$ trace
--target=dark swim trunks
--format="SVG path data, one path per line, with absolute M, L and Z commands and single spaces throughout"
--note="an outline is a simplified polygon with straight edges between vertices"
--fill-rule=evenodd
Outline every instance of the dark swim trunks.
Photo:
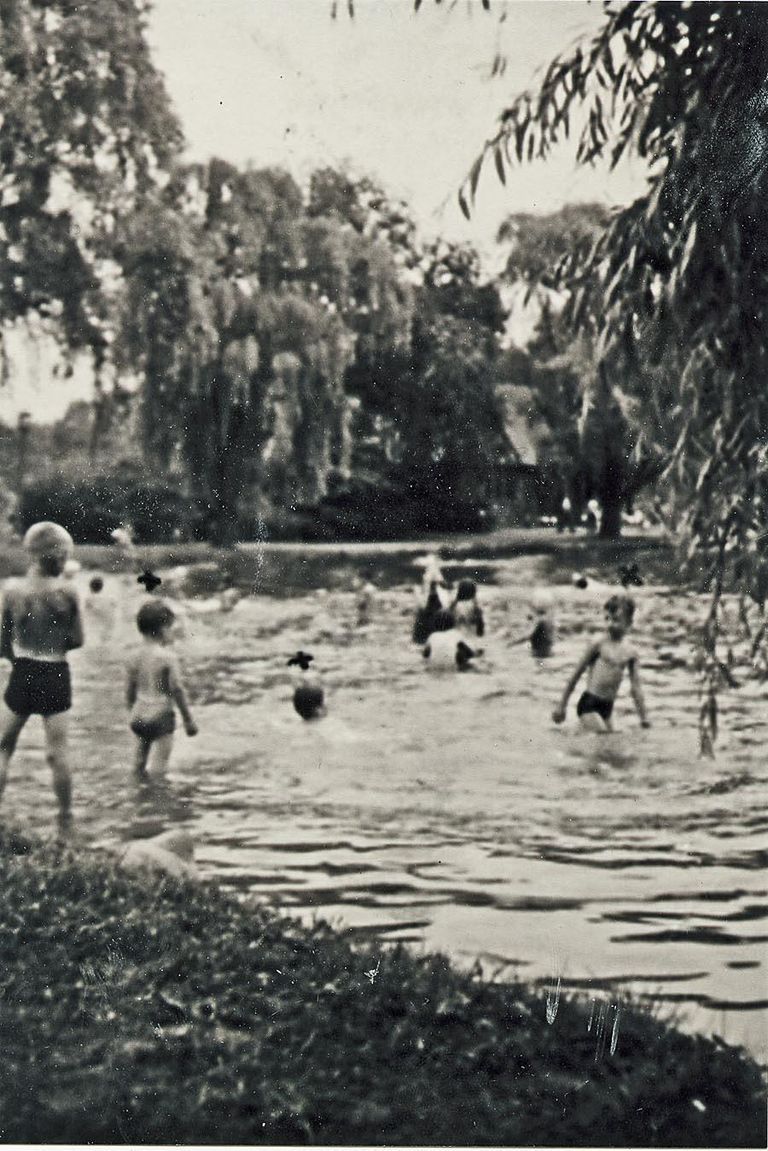
M 614 706 L 613 701 L 604 699 L 585 691 L 580 698 L 577 705 L 577 715 L 580 717 L 586 714 L 593 713 L 597 713 L 607 722 L 610 720 Z
M 13 662 L 11 674 L 4 697 L 5 704 L 18 716 L 27 716 L 35 714 L 46 716 L 62 713 L 70 709 L 72 703 L 70 670 L 67 661 L 48 661 L 17 657 Z
M 175 730 L 175 713 L 171 711 L 166 711 L 150 719 L 137 717 L 132 720 L 130 724 L 131 731 L 140 738 L 145 740 L 150 741 L 172 734 Z

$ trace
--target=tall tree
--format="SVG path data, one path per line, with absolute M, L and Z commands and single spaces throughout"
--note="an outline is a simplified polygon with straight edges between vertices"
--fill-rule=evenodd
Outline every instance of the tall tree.
M 635 410 L 630 388 L 626 388 L 622 365 L 596 359 L 596 318 L 583 316 L 578 332 L 566 320 L 571 291 L 561 278 L 562 270 L 586 259 L 613 215 L 604 205 L 572 203 L 548 215 L 512 214 L 500 225 L 498 239 L 511 245 L 504 276 L 527 286 L 541 310 L 536 332 L 527 349 L 531 357 L 529 380 L 537 410 L 550 427 L 549 446 L 544 459 L 560 473 L 564 492 L 580 503 L 597 496 L 603 509 L 600 531 L 605 538 L 617 538 L 621 531 L 622 513 L 644 486 L 659 478 L 664 464 L 661 450 L 639 440 L 633 418 Z
M 193 489 L 210 506 L 210 531 L 223 543 L 233 542 L 239 522 L 261 488 L 271 486 L 286 505 L 314 501 L 325 492 L 344 433 L 346 399 L 342 382 L 352 343 L 336 308 L 306 283 L 301 191 L 287 174 L 272 170 L 242 172 L 218 160 L 205 167 L 178 170 L 159 201 L 131 220 L 125 231 L 122 322 L 116 350 L 123 364 L 137 368 L 142 376 L 141 402 L 147 452 L 162 469 L 176 462 L 185 469 Z

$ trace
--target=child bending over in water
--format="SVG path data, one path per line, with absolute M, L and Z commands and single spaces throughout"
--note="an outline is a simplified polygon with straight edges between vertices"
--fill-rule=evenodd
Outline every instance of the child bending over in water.
M 587 688 L 577 703 L 577 714 L 584 729 L 595 732 L 612 731 L 611 717 L 614 704 L 625 668 L 629 669 L 630 681 L 633 700 L 643 727 L 649 726 L 639 674 L 638 658 L 635 650 L 626 637 L 632 626 L 635 605 L 630 595 L 616 594 L 606 602 L 605 609 L 608 620 L 607 635 L 590 646 L 567 683 L 562 699 L 551 717 L 556 724 L 564 721 L 569 698 L 582 674 L 588 670 Z
M 136 622 L 144 641 L 143 648 L 129 661 L 126 698 L 130 713 L 130 727 L 136 738 L 135 769 L 138 776 L 145 776 L 149 757 L 153 751 L 154 767 L 164 770 L 171 755 L 175 725 L 174 704 L 180 712 L 187 735 L 194 736 L 198 730 L 190 711 L 176 656 L 169 648 L 175 616 L 167 602 L 158 599 L 147 602 L 138 610 Z
M 456 626 L 475 633 L 479 637 L 483 637 L 485 630 L 485 626 L 483 613 L 477 599 L 477 587 L 474 581 L 467 579 L 461 579 L 458 585 L 457 595 L 450 609 L 453 615 Z
M 0 717 L 0 796 L 5 786 L 9 764 L 22 729 L 31 715 L 41 715 L 44 726 L 47 758 L 53 774 L 53 784 L 62 824 L 69 822 L 71 806 L 71 779 L 67 756 L 68 712 L 72 702 L 70 676 L 66 653 L 83 645 L 83 632 L 79 600 L 74 585 L 63 577 L 65 565 L 73 550 L 73 540 L 64 528 L 53 522 L 41 522 L 31 526 L 24 538 L 24 545 L 32 562 L 25 578 L 8 580 L 4 591 L 0 640 L 0 656 L 11 661 L 12 668 Z
M 473 649 L 465 642 L 461 632 L 457 629 L 451 611 L 444 610 L 437 613 L 433 622 L 433 629 L 422 652 L 424 658 L 429 661 L 428 666 L 434 669 L 467 671 L 472 666 L 471 661 L 477 656 L 482 654 L 482 649 Z

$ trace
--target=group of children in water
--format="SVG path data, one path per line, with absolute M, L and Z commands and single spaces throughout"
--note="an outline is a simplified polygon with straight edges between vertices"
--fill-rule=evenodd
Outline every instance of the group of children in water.
M 23 540 L 30 561 L 26 576 L 5 582 L 0 623 L 0 657 L 11 662 L 11 672 L 0 711 L 0 797 L 5 787 L 9 765 L 19 737 L 31 715 L 42 716 L 47 753 L 62 825 L 70 820 L 72 787 L 68 758 L 68 714 L 72 700 L 68 653 L 85 642 L 80 603 L 74 584 L 64 576 L 73 552 L 73 539 L 61 525 L 46 521 L 31 526 Z M 171 755 L 177 710 L 188 735 L 198 734 L 173 646 L 176 613 L 165 598 L 148 598 L 139 609 L 135 621 L 143 643 L 127 661 L 126 694 L 130 728 L 135 738 L 135 770 L 145 776 L 151 754 L 154 766 L 163 769 Z M 570 679 L 552 717 L 557 724 L 564 721 L 568 701 L 581 676 L 587 672 L 587 686 L 576 706 L 581 725 L 593 731 L 610 731 L 613 705 L 625 670 L 629 671 L 632 694 L 642 725 L 649 726 L 635 651 L 628 638 L 634 616 L 634 602 L 628 594 L 614 594 L 606 602 L 607 634 L 589 647 Z M 428 569 L 424 576 L 430 591 L 416 618 L 413 637 L 431 664 L 465 670 L 480 651 L 467 642 L 467 637 L 483 637 L 485 627 L 473 580 L 461 580 L 452 602 L 445 604 L 440 596 L 442 576 Z M 536 658 L 551 654 L 554 629 L 549 603 L 542 597 L 534 601 L 535 625 L 527 639 Z M 104 586 L 100 576 L 94 576 L 89 584 L 91 595 L 98 596 Z
M 559 725 L 565 720 L 568 702 L 581 677 L 587 673 L 586 688 L 578 700 L 576 711 L 582 728 L 595 732 L 606 732 L 612 730 L 612 714 L 615 701 L 625 670 L 629 673 L 631 693 L 642 727 L 650 727 L 640 676 L 638 654 L 628 638 L 634 620 L 635 602 L 629 594 L 622 592 L 610 595 L 605 604 L 606 634 L 590 645 L 568 681 L 560 701 L 552 713 L 552 720 Z M 433 665 L 463 671 L 468 669 L 475 656 L 482 654 L 482 649 L 473 650 L 467 642 L 467 637 L 484 635 L 485 625 L 474 581 L 465 579 L 459 582 L 455 598 L 449 607 L 445 607 L 439 591 L 446 586 L 435 560 L 432 556 L 426 565 L 425 580 L 429 586 L 426 602 L 416 613 L 412 639 L 423 646 L 423 654 Z M 514 643 L 528 642 L 533 656 L 542 660 L 552 654 L 555 632 L 551 601 L 546 592 L 538 591 L 532 598 L 533 629 L 510 641 Z

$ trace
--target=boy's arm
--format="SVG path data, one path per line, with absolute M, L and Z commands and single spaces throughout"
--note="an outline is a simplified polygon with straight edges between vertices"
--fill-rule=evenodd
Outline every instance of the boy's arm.
M 12 661 L 13 659 L 13 648 L 12 644 L 13 632 L 13 617 L 9 601 L 9 595 L 7 591 L 3 594 L 2 605 L 2 615 L 0 621 L 0 657 Z
M 82 647 L 84 643 L 84 637 L 81 607 L 79 597 L 75 592 L 73 592 L 72 607 L 72 617 L 70 631 L 67 644 L 69 650 Z
M 168 665 L 168 680 L 170 693 L 181 715 L 185 730 L 188 735 L 194 735 L 198 731 L 190 710 L 186 692 L 181 676 L 176 657 L 170 657 Z
M 553 720 L 557 723 L 562 722 L 565 718 L 568 701 L 575 687 L 585 670 L 592 665 L 599 656 L 600 648 L 600 643 L 596 642 L 591 645 L 580 661 L 567 683 L 559 704 L 553 712 Z
M 650 723 L 647 714 L 642 686 L 639 671 L 639 662 L 636 655 L 633 655 L 628 664 L 629 670 L 631 692 L 636 709 L 643 727 L 650 727 Z
M 138 694 L 138 670 L 135 662 L 132 659 L 127 668 L 126 691 L 126 704 L 129 710 L 133 708 Z

